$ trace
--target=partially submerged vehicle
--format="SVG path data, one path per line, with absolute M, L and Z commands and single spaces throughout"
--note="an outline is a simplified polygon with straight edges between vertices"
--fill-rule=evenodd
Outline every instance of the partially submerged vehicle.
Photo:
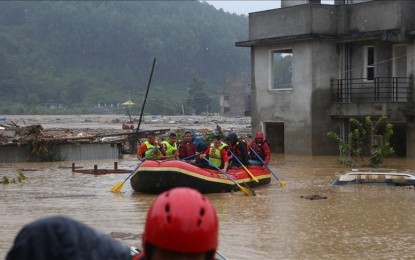
M 405 171 L 407 172 L 398 172 L 394 170 L 381 170 L 376 171 L 364 170 L 353 169 L 352 171 L 342 175 L 338 176 L 332 183 L 334 185 L 357 184 L 365 184 L 369 183 L 374 184 L 383 184 L 401 186 L 415 186 L 415 176 L 413 172 Z

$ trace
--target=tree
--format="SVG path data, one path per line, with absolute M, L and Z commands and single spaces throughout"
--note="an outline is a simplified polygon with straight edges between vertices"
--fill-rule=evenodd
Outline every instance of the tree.
M 205 83 L 199 79 L 195 77 L 194 77 L 191 82 L 188 90 L 188 94 L 187 105 L 192 109 L 194 114 L 199 114 L 205 111 L 209 103 L 209 98 L 205 91 L 204 87 Z
M 376 121 L 372 121 L 371 117 L 367 116 L 362 122 L 354 118 L 350 118 L 349 121 L 351 126 L 351 130 L 346 139 L 342 139 L 339 134 L 332 131 L 330 131 L 326 134 L 337 141 L 340 154 L 337 164 L 349 167 L 356 166 L 364 165 L 363 154 L 365 144 L 370 155 L 368 163 L 369 167 L 378 167 L 383 162 L 383 158 L 394 153 L 394 149 L 390 144 L 390 139 L 393 134 L 393 125 L 389 123 L 385 123 L 388 118 L 384 116 L 379 117 Z
M 236 48 L 234 43 L 247 38 L 248 17 L 233 15 L 217 10 L 209 4 L 198 1 L 0 1 L 0 111 L 8 111 L 15 114 L 14 108 L 24 107 L 23 111 L 29 111 L 31 107 L 40 106 L 44 100 L 53 99 L 68 105 L 75 103 L 77 108 L 87 111 L 98 101 L 121 103 L 125 101 L 125 88 L 137 91 L 145 91 L 149 61 L 155 57 L 159 60 L 152 86 L 160 86 L 160 93 L 166 93 L 164 100 L 177 100 L 186 96 L 189 75 L 197 75 L 210 89 L 206 93 L 214 92 L 226 83 L 226 79 L 242 72 L 249 72 L 250 66 L 249 50 L 245 48 Z M 160 108 L 159 102 L 154 106 L 148 106 L 148 113 L 175 113 L 175 103 L 169 101 Z M 192 112 L 199 113 L 206 110 L 206 104 L 199 104 L 199 99 L 192 104 Z M 6 100 L 12 100 L 20 105 L 11 107 L 6 104 Z M 30 105 L 26 100 L 27 93 L 33 93 Z M 179 110 L 182 104 L 188 106 L 180 101 Z M 212 105 L 209 110 L 216 108 Z

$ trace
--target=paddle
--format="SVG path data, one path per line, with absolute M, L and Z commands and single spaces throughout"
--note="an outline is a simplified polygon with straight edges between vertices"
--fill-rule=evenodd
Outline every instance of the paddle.
M 192 155 L 186 157 L 180 160 L 183 161 L 187 160 L 196 156 L 196 154 Z
M 281 182 L 278 177 L 272 170 L 263 160 L 256 152 L 251 146 L 250 149 L 262 163 L 262 164 L 266 166 L 277 180 L 280 184 L 281 187 L 285 187 L 286 185 L 286 183 L 285 182 Z
M 229 150 L 232 155 L 244 169 L 251 177 L 254 181 L 259 182 L 258 180 L 249 170 L 238 158 L 233 152 Z
M 142 162 L 137 164 L 137 165 L 131 172 L 123 182 L 118 183 L 112 187 L 110 191 L 115 192 L 121 192 L 122 189 L 124 184 L 130 177 L 131 176 L 135 173 L 136 173 L 136 171 L 140 166 L 142 163 Z M 156 148 L 156 146 L 154 146 L 151 150 L 149 154 L 146 155 L 143 161 L 143 162 L 152 154 Z
M 250 189 L 246 187 L 243 187 L 238 183 L 224 171 L 222 170 L 218 167 L 212 162 L 206 158 L 202 158 L 205 160 L 212 166 L 222 173 L 229 179 L 237 185 L 240 189 L 242 191 L 247 195 L 250 196 L 255 196 L 255 193 Z

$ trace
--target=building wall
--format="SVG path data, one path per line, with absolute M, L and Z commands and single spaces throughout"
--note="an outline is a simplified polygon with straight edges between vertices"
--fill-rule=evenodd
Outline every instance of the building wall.
M 406 137 L 407 145 L 406 156 L 411 158 L 415 158 L 415 107 L 412 107 L 412 111 L 414 114 L 413 116 L 409 118 L 406 128 Z M 408 75 L 414 78 L 415 74 L 415 40 L 412 40 L 412 45 L 408 46 L 407 53 Z M 413 101 L 415 104 L 415 85 L 414 83 L 412 93 L 413 91 Z
M 327 132 L 333 129 L 334 125 L 328 112 L 330 107 L 330 78 L 335 76 L 337 72 L 338 57 L 335 46 L 331 41 L 323 41 L 319 42 L 300 42 L 287 45 L 283 44 L 255 47 L 255 61 L 254 72 L 256 76 L 253 86 L 253 114 L 252 121 L 253 131 L 264 131 L 264 124 L 271 123 L 284 123 L 284 152 L 297 154 L 314 155 L 328 154 L 336 150 L 335 144 L 327 138 Z M 293 51 L 293 67 L 295 71 L 293 75 L 293 90 L 270 90 L 271 84 L 271 71 L 270 56 L 272 51 L 276 49 L 286 49 L 291 47 Z
M 305 43 L 299 43 L 292 45 L 278 45 L 262 46 L 254 48 L 254 72 L 256 76 L 253 83 L 253 106 L 256 111 L 253 111 L 253 115 L 260 115 L 252 117 L 253 132 L 260 131 L 264 131 L 264 123 L 270 122 L 283 123 L 285 127 L 285 140 L 293 140 L 293 142 L 284 142 L 284 151 L 287 153 L 294 151 L 304 154 L 310 153 L 311 141 L 311 118 L 310 109 L 311 83 L 305 80 L 310 73 L 311 52 L 304 47 Z M 271 51 L 278 49 L 288 49 L 293 48 L 293 68 L 298 64 L 302 64 L 301 68 L 293 76 L 293 84 L 294 86 L 292 90 L 270 90 L 271 82 L 270 73 L 271 75 Z M 307 139 L 308 143 L 299 144 L 294 141 Z M 298 103 L 294 100 L 301 100 L 304 102 Z
M 303 5 L 287 8 L 274 9 L 267 11 L 249 14 L 249 39 L 256 39 L 278 37 L 316 33 L 333 33 L 337 32 L 337 21 L 336 6 L 330 5 Z
M 338 153 L 337 146 L 326 134 L 330 130 L 336 131 L 341 120 L 330 116 L 330 78 L 340 78 L 340 42 L 352 41 L 351 65 L 352 69 L 351 78 L 363 78 L 363 45 L 374 45 L 376 52 L 376 62 L 385 61 L 377 65 L 376 73 L 386 77 L 392 76 L 391 62 L 386 62 L 392 58 L 392 42 L 400 43 L 409 41 L 408 54 L 408 76 L 414 75 L 414 41 L 405 34 L 415 28 L 415 6 L 414 1 L 367 1 L 354 5 L 302 5 L 249 14 L 249 41 L 254 42 L 251 46 L 252 72 L 252 131 L 265 131 L 267 123 L 284 124 L 284 152 L 294 154 L 321 155 Z M 271 51 L 278 49 L 293 49 L 293 90 L 270 90 L 271 82 Z M 415 115 L 406 121 L 407 147 L 407 156 L 415 158 Z M 370 34 L 383 31 L 383 38 L 374 37 Z M 302 35 L 310 35 L 310 38 L 298 38 Z
M 220 114 L 226 116 L 247 116 L 250 112 L 251 107 L 250 104 L 250 79 L 249 75 L 242 75 L 227 79 L 227 90 L 221 91 L 219 92 L 219 96 Z
M 245 98 L 249 95 L 250 87 L 249 80 L 249 76 L 241 76 L 235 77 L 227 80 L 229 93 L 229 103 L 230 107 L 229 116 L 243 116 L 251 109 L 248 105 L 247 98 Z
M 408 27 L 413 27 L 415 22 L 412 17 L 414 10 L 413 0 L 400 0 L 398 1 L 373 1 L 362 4 L 351 5 L 345 6 L 341 6 L 340 9 L 350 9 L 348 12 L 349 17 L 347 26 L 350 31 L 360 31 L 358 32 L 383 30 L 401 28 L 402 24 Z
M 75 161 L 80 160 L 96 160 L 111 159 L 118 160 L 120 153 L 120 149 L 116 144 L 104 143 L 70 144 L 64 143 L 66 144 L 50 144 L 48 147 L 48 154 L 49 160 Z M 0 163 L 26 162 L 29 161 L 39 161 L 42 159 L 35 156 L 31 157 L 31 148 L 27 145 L 6 145 L 4 146 L 0 146 Z
M 339 55 L 338 55 L 335 42 L 330 41 L 313 41 L 312 46 L 312 70 L 311 81 L 313 81 L 311 102 L 312 122 L 312 155 L 322 155 L 333 154 L 338 152 L 337 144 L 331 139 L 327 137 L 328 131 L 336 131 L 337 122 L 332 120 L 334 119 L 329 114 L 331 98 L 331 92 L 330 79 L 335 78 L 338 74 Z
M 307 34 L 334 34 L 375 31 L 393 29 L 400 29 L 404 32 L 408 28 L 413 28 L 415 25 L 415 19 L 412 18 L 415 11 L 415 7 L 412 0 L 401 0 L 397 1 L 370 1 L 365 3 L 352 5 L 320 5 L 316 4 L 302 5 L 254 13 L 250 13 L 249 18 L 249 40 Z M 401 37 L 405 34 L 401 34 L 396 37 Z

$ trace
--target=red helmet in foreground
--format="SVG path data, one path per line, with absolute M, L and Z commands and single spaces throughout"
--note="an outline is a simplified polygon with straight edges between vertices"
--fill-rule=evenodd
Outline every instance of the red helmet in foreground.
M 264 134 L 261 132 L 256 132 L 255 134 L 255 138 L 262 138 L 263 139 L 264 138 Z
M 154 202 L 148 212 L 146 222 L 145 228 L 142 240 L 144 249 L 148 243 L 162 249 L 182 253 L 200 253 L 217 250 L 218 241 L 218 221 L 215 208 L 207 198 L 194 189 L 188 188 L 175 188 L 159 195 Z

